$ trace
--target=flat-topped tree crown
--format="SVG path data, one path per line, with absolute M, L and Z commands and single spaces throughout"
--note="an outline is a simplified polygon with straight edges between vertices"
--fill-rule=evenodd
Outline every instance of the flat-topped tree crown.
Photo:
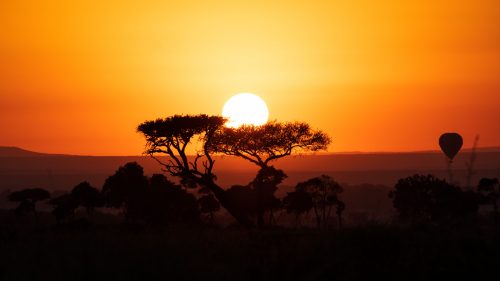
M 146 121 L 138 126 L 138 132 L 142 133 L 146 139 L 146 146 L 145 153 L 153 157 L 161 164 L 174 176 L 179 176 L 211 174 L 214 162 L 211 156 L 210 144 L 213 134 L 222 127 L 226 120 L 222 117 L 218 116 L 210 116 L 203 114 L 198 115 L 176 115 L 161 119 Z M 189 161 L 186 154 L 186 149 L 191 142 L 192 145 L 196 141 L 200 141 L 202 148 L 197 152 L 197 156 L 193 161 Z M 171 158 L 165 164 L 153 155 L 158 153 L 165 153 Z M 198 165 L 198 161 L 202 158 L 204 170 L 200 171 Z
M 224 124 L 225 120 L 223 117 L 215 116 L 210 116 L 203 114 L 198 115 L 176 115 L 165 118 L 161 118 L 151 121 L 146 121 L 138 126 L 138 131 L 144 134 L 149 142 L 158 138 L 161 138 L 173 145 L 185 143 L 189 143 L 192 137 L 218 128 Z
M 331 141 L 328 135 L 322 131 L 312 129 L 309 124 L 302 122 L 282 122 L 272 121 L 260 126 L 246 125 L 236 128 L 229 128 L 225 127 L 217 131 L 212 142 L 213 147 L 212 150 L 216 152 L 243 158 L 261 167 L 266 167 L 271 161 L 296 153 L 314 151 L 325 150 Z

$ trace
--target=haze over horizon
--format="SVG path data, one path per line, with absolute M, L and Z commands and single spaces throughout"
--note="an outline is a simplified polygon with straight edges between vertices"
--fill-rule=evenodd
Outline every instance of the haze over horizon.
M 14 146 L 50 153 L 94 155 L 140 155 L 145 141 L 136 131 L 137 125 L 145 120 L 177 114 L 221 114 L 223 103 L 236 93 L 249 92 L 257 94 L 267 103 L 271 120 L 308 122 L 315 128 L 326 131 L 333 139 L 329 152 L 352 151 L 416 151 L 437 149 L 436 140 L 443 132 L 454 131 L 464 136 L 464 147 L 472 147 L 476 135 L 481 135 L 479 147 L 500 146 L 500 133 L 497 122 L 500 99 L 500 2 L 495 0 L 469 1 L 420 1 L 413 3 L 386 1 L 289 1 L 285 3 L 264 1 L 241 2 L 231 1 L 198 2 L 194 1 L 68 1 L 3 1 L 0 6 L 0 54 L 0 146 Z
M 140 156 L 149 157 L 148 155 L 142 154 L 133 155 L 131 154 L 102 155 L 80 154 L 50 153 L 42 151 L 35 151 L 15 146 L 4 146 L 0 145 L 0 157 L 36 156 L 41 156 L 45 155 L 50 156 L 83 156 L 96 157 L 100 156 L 105 157 L 135 157 Z M 339 151 L 307 152 L 297 155 L 293 155 L 290 157 L 313 156 L 329 155 L 358 154 L 417 154 L 424 153 L 443 154 L 439 149 L 433 149 L 431 150 L 405 151 Z M 489 147 L 478 147 L 474 149 L 478 152 L 500 152 L 500 146 L 493 146 Z M 471 152 L 474 148 L 462 148 L 460 152 L 466 153 Z M 238 158 L 234 156 L 216 155 L 217 156 L 227 158 Z M 194 154 L 188 156 L 195 156 Z

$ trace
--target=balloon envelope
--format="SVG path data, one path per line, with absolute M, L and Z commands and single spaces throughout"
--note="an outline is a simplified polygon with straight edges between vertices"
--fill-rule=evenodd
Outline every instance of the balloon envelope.
M 439 140 L 439 144 L 444 154 L 451 160 L 455 157 L 462 147 L 463 143 L 463 139 L 462 138 L 459 134 L 455 133 L 446 133 L 442 135 L 441 136 Z

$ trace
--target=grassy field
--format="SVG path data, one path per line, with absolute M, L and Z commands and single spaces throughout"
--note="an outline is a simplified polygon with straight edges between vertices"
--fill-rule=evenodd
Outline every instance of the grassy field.
M 44 224 L 36 228 L 31 225 L 12 225 L 4 218 L 0 230 L 0 280 L 218 280 L 363 280 L 379 278 L 386 280 L 483 280 L 500 278 L 498 267 L 500 248 L 500 234 L 494 230 L 475 227 L 459 228 L 440 228 L 432 227 L 412 228 L 386 224 L 373 224 L 347 228 L 340 230 L 319 231 L 314 229 L 283 229 L 247 230 L 235 228 L 220 229 L 203 226 L 174 226 L 158 229 L 125 228 L 119 224 L 91 225 L 76 225 L 72 228 L 58 229 L 52 225 Z

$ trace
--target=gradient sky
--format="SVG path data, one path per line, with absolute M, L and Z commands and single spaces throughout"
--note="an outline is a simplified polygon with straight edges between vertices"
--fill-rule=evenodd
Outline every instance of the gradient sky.
M 172 1 L 59 1 L 18 0 L 0 1 L 0 145 L 12 145 L 43 152 L 102 155 L 128 155 L 141 153 L 145 141 L 134 129 L 144 120 L 176 114 L 219 114 L 225 101 L 238 92 L 254 92 L 268 103 L 271 118 L 286 121 L 301 120 L 326 131 L 334 138 L 329 151 L 400 151 L 436 149 L 438 136 L 444 131 L 457 131 L 465 137 L 465 146 L 471 146 L 475 135 L 481 134 L 480 146 L 500 146 L 500 0 L 432 1 Z

